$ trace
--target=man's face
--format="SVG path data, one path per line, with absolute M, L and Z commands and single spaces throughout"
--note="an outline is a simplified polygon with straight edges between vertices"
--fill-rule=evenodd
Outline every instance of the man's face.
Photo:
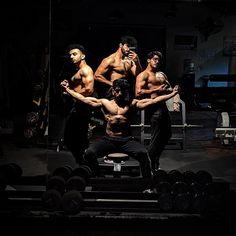
M 125 102 L 129 101 L 130 97 L 129 99 L 129 90 L 127 89 L 122 89 L 119 87 L 115 87 L 113 90 L 113 94 L 115 98 L 116 101 L 119 102 Z
M 128 56 L 130 51 L 134 51 L 135 49 L 136 48 L 128 44 L 120 44 L 121 49 L 124 56 Z
M 69 55 L 72 62 L 73 63 L 75 64 L 79 62 L 83 59 L 84 59 L 84 54 L 78 49 L 73 49 L 69 51 Z
M 160 57 L 158 55 L 154 55 L 151 59 L 148 59 L 148 63 L 152 66 L 150 67 L 157 68 L 160 61 Z

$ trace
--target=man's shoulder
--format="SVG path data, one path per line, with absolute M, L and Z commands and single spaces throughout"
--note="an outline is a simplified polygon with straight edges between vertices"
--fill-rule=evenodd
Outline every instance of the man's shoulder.
M 164 77 L 166 79 L 167 79 L 167 75 L 163 72 L 162 71 L 158 71 L 157 73 L 156 71 L 156 75 Z
M 103 103 L 111 103 L 113 101 L 106 98 L 100 98 L 97 100 L 99 100 Z
M 87 64 L 81 68 L 82 70 L 87 71 L 93 72 L 93 71 L 92 67 Z
M 103 61 L 114 61 L 115 59 L 115 55 L 117 54 L 113 53 L 103 58 Z
M 148 77 L 149 75 L 148 69 L 147 71 L 146 69 L 144 70 L 137 75 L 137 78 L 144 79 Z

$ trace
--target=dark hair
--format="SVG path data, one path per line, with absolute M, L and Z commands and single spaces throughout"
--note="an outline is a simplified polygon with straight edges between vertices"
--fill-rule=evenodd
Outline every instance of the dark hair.
M 79 49 L 84 55 L 86 52 L 86 50 L 83 45 L 79 44 L 69 44 L 66 49 L 67 53 L 68 52 L 73 49 Z
M 115 90 L 115 88 L 120 88 L 121 90 L 125 90 L 129 89 L 130 85 L 128 81 L 125 79 L 116 79 L 115 81 L 114 79 L 112 86 Z
M 151 59 L 156 55 L 160 58 L 160 62 L 162 60 L 163 56 L 163 54 L 159 51 L 152 51 L 147 54 L 147 59 Z
M 137 44 L 137 39 L 132 36 L 124 35 L 126 36 L 122 36 L 120 40 L 120 43 L 123 44 L 127 44 L 129 46 L 133 47 L 137 47 L 138 43 Z

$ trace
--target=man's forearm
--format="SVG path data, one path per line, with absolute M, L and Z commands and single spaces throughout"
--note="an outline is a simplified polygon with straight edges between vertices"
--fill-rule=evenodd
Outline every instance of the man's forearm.
M 107 79 L 103 76 L 99 75 L 100 76 L 94 76 L 94 79 L 99 82 L 106 84 L 110 86 L 112 86 L 112 82 Z

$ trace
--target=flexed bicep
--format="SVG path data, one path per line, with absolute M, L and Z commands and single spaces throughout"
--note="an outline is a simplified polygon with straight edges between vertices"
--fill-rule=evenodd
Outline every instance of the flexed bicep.
M 94 91 L 94 75 L 93 70 L 89 67 L 87 67 L 87 68 L 83 70 L 83 74 L 82 78 L 83 86 L 80 93 L 85 96 L 90 96 Z

